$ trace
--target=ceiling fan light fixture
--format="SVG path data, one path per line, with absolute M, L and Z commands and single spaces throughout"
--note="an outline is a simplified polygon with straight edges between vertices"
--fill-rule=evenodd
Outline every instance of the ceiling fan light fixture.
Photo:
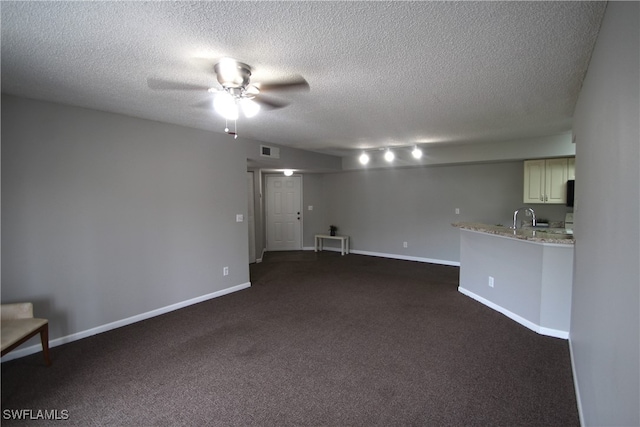
M 256 102 L 250 99 L 246 98 L 242 98 L 239 102 L 244 115 L 248 118 L 251 118 L 257 115 L 260 110 L 260 105 Z
M 206 91 L 215 95 L 212 102 L 214 110 L 227 121 L 237 122 L 241 111 L 246 118 L 251 118 L 257 115 L 263 106 L 268 109 L 275 109 L 287 106 L 288 102 L 259 97 L 261 92 L 288 90 L 294 89 L 299 90 L 309 90 L 309 83 L 301 76 L 297 76 L 283 80 L 251 84 L 250 80 L 252 73 L 252 69 L 248 64 L 237 61 L 226 56 L 213 65 L 213 71 L 221 88 L 187 83 L 173 82 L 149 77 L 146 82 L 150 89 L 159 90 L 189 90 Z M 237 138 L 237 132 L 230 132 L 225 122 L 225 131 Z M 205 105 L 211 105 L 209 100 Z
M 216 96 L 213 103 L 215 111 L 223 117 L 228 120 L 237 120 L 239 114 L 238 107 L 233 96 L 226 92 L 222 92 Z

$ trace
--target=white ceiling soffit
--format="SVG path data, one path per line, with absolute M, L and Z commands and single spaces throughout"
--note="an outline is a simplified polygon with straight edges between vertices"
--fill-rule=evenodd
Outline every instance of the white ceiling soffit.
M 278 99 L 291 102 L 286 108 L 260 112 L 256 118 L 238 120 L 238 133 L 242 137 L 326 153 L 345 153 L 349 150 L 418 143 L 466 143 L 535 137 L 571 131 L 572 116 L 606 4 L 599 2 L 151 2 L 1 2 L 2 91 L 11 94 L 123 114 L 223 133 L 225 120 L 201 105 L 214 97 L 205 91 L 164 91 L 148 88 L 148 77 L 219 88 L 211 68 L 217 59 L 230 56 L 253 67 L 252 81 L 276 80 L 301 75 L 310 83 L 310 92 L 284 91 Z

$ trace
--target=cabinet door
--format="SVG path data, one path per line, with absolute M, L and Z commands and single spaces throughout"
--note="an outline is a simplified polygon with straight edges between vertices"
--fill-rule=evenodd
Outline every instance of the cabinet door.
M 568 172 L 567 179 L 570 180 L 575 180 L 575 157 L 574 159 L 573 157 L 568 159 Z
M 568 171 L 568 158 L 562 158 L 560 159 L 550 159 L 546 160 L 545 185 L 545 193 L 544 202 L 550 204 L 566 204 L 566 187 Z
M 544 203 L 545 179 L 545 160 L 529 160 L 524 162 L 524 192 L 523 203 Z

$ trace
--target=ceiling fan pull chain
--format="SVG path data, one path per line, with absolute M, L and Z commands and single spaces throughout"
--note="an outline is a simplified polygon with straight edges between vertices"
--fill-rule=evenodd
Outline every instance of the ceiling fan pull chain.
M 225 119 L 225 132 L 229 135 L 233 135 L 235 140 L 236 138 L 237 140 L 237 120 L 238 119 L 234 120 L 234 130 L 233 132 L 229 130 L 228 126 L 227 119 Z

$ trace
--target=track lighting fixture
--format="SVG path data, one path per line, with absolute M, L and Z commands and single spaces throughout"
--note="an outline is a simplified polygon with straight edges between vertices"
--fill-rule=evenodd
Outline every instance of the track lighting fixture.
M 359 160 L 359 162 L 363 165 L 369 164 L 368 163 L 370 159 L 369 155 L 365 152 L 364 152 L 360 155 Z
M 360 164 L 364 166 L 370 162 L 371 158 L 369 152 L 385 152 L 382 155 L 386 162 L 390 163 L 394 162 L 396 155 L 395 151 L 400 152 L 400 159 L 405 162 L 410 152 L 412 158 L 418 161 L 422 160 L 423 154 L 422 149 L 417 144 L 412 146 L 397 146 L 391 147 L 366 149 L 362 151 L 358 158 Z

